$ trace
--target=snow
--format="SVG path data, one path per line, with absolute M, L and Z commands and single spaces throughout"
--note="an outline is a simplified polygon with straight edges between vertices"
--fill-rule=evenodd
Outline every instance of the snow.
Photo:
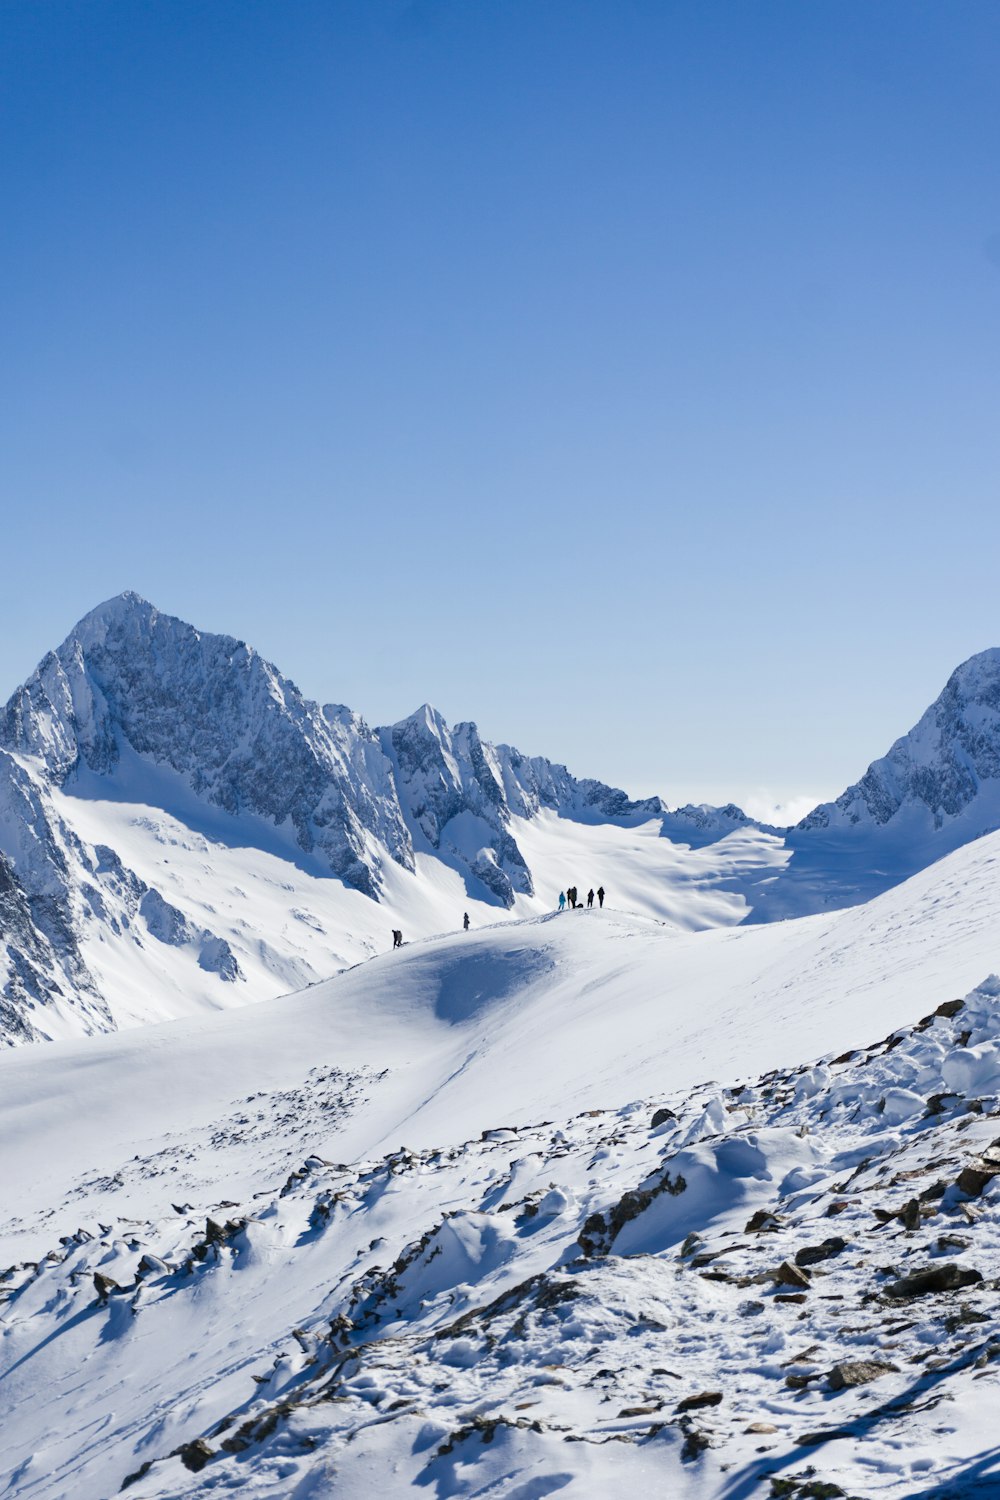
M 0 1228 L 11 1271 L 0 1326 L 0 1398 L 8 1436 L 0 1472 L 18 1497 L 105 1497 L 149 1459 L 154 1466 L 130 1488 L 136 1496 L 321 1494 L 334 1482 L 353 1495 L 402 1493 L 415 1485 L 441 1495 L 591 1491 L 589 1485 L 656 1484 L 680 1495 L 749 1495 L 763 1470 L 795 1474 L 819 1456 L 794 1443 L 809 1428 L 870 1420 L 873 1390 L 914 1407 L 859 1449 L 832 1439 L 822 1445 L 822 1474 L 854 1493 L 876 1473 L 880 1495 L 908 1495 L 926 1460 L 945 1478 L 979 1447 L 975 1396 L 999 1310 L 988 1287 L 919 1301 L 894 1337 L 884 1333 L 888 1314 L 863 1298 L 912 1266 L 951 1261 L 988 1275 L 999 1237 L 992 1188 L 965 1215 L 954 1178 L 999 1131 L 1000 982 L 986 983 L 1000 914 L 1000 834 L 965 848 L 864 907 L 772 926 L 689 931 L 614 909 L 546 915 L 408 944 L 294 995 L 231 1011 L 11 1052 L 0 1058 L 0 1166 L 13 1212 Z M 773 1268 L 835 1234 L 849 1247 L 814 1269 L 806 1307 L 780 1301 Z M 835 1362 L 876 1355 L 898 1366 L 874 1385 L 830 1396 L 823 1382 Z M 937 1173 L 951 1181 L 916 1230 L 885 1227 L 871 1207 L 895 1211 Z M 961 1398 L 944 1425 L 919 1354 Z M 197 1473 L 169 1454 L 199 1437 L 216 1455 Z M 978 986 L 957 1015 L 911 1029 L 944 999 Z M 983 1310 L 965 1345 L 939 1321 Z M 679 1399 L 721 1390 L 719 1408 L 676 1413 Z M 775 1229 L 745 1234 L 756 1212 L 778 1215 Z M 776 1426 L 774 1439 L 743 1434 L 752 1420 Z M 127 1290 L 95 1293 L 95 1270 Z M 237 1453 L 219 1447 L 250 1423 Z M 958 1095 L 929 1117 L 928 1098 Z M 661 1104 L 677 1116 L 650 1129 Z
M 916 728 L 844 796 L 789 832 L 759 826 L 734 806 L 665 809 L 447 723 L 430 707 L 375 733 L 346 707 L 313 705 L 245 643 L 200 633 L 129 594 L 94 611 L 10 702 L 0 725 L 0 914 L 9 962 L 0 1022 L 15 1048 L 0 1055 L 0 1378 L 0 1490 L 19 1500 L 103 1500 L 125 1485 L 136 1500 L 401 1495 L 538 1497 L 646 1492 L 737 1500 L 759 1494 L 973 1495 L 997 1488 L 993 1427 L 1000 1347 L 1000 981 L 995 976 L 1000 915 L 1000 652 L 966 662 Z M 606 887 L 605 909 L 555 910 L 559 890 Z

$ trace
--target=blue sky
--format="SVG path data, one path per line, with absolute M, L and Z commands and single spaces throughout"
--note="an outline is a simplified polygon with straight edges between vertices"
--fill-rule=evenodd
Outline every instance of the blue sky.
M 1000 538 L 1000 7 L 963 0 L 676 0 L 126 0 L 0 4 L 0 493 L 3 557 L 0 693 L 11 689 L 90 606 L 127 587 L 201 626 L 250 639 L 310 694 L 388 721 L 430 698 L 446 715 L 639 792 L 790 799 L 836 793 L 917 718 L 959 660 L 1000 640 L 996 579 Z

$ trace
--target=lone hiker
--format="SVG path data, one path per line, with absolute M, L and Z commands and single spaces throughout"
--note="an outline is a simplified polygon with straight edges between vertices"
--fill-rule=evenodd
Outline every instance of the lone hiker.
M 394 949 L 401 947 L 403 943 L 403 938 L 401 930 L 397 929 L 393 929 L 392 932 Z
M 603 908 L 605 893 L 603 886 L 600 886 L 597 891 L 597 895 L 600 907 Z
M 566 905 L 566 896 L 564 892 L 560 891 L 558 899 L 558 908 L 561 913 L 564 910 Z
M 469 914 L 465 911 L 463 921 L 464 930 L 468 932 L 470 925 L 470 921 Z

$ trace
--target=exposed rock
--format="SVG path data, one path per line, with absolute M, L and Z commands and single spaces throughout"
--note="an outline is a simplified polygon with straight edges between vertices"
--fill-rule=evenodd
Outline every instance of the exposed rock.
M 683 1462 L 691 1462 L 697 1459 L 704 1451 L 712 1446 L 712 1435 L 706 1431 L 692 1427 L 687 1429 L 681 1451 L 681 1457 Z
M 811 1279 L 807 1272 L 787 1260 L 782 1262 L 772 1274 L 772 1279 L 779 1285 L 785 1285 L 807 1290 L 811 1285 Z
M 625 1224 L 638 1217 L 656 1198 L 665 1193 L 675 1196 L 685 1191 L 687 1184 L 682 1174 L 672 1178 L 668 1165 L 638 1188 L 627 1191 L 611 1209 L 606 1217 L 598 1211 L 586 1220 L 577 1239 L 585 1256 L 591 1257 L 610 1252 L 618 1234 Z
M 953 1092 L 943 1092 L 930 1095 L 927 1100 L 927 1114 L 932 1116 L 940 1114 L 955 1107 L 961 1101 L 961 1096 Z
M 834 1365 L 828 1375 L 829 1387 L 835 1391 L 854 1387 L 869 1383 L 889 1373 L 898 1373 L 898 1366 L 890 1363 L 875 1361 L 844 1361 Z
M 100 1303 L 106 1305 L 111 1294 L 122 1290 L 120 1284 L 100 1271 L 94 1271 L 93 1276 L 93 1281 Z
M 655 1111 L 651 1121 L 650 1129 L 656 1129 L 661 1125 L 677 1118 L 676 1114 L 667 1107 L 661 1107 Z
M 185 1468 L 192 1472 L 200 1472 L 214 1455 L 214 1451 L 204 1439 L 199 1438 L 172 1451 L 174 1456 L 179 1457 Z
M 785 1385 L 791 1389 L 805 1389 L 812 1383 L 821 1378 L 822 1372 L 817 1371 L 810 1373 L 801 1373 L 791 1372 L 785 1376 Z
M 785 1221 L 777 1214 L 765 1209 L 760 1209 L 755 1212 L 745 1226 L 744 1233 L 755 1233 L 776 1231 L 783 1227 Z
M 921 1209 L 919 1200 L 915 1198 L 908 1201 L 899 1212 L 899 1218 L 906 1230 L 913 1233 L 919 1226 L 921 1221 Z
M 723 1399 L 723 1393 L 706 1391 L 682 1399 L 675 1408 L 676 1413 L 681 1413 L 697 1409 L 719 1405 Z
M 923 1269 L 898 1279 L 884 1289 L 884 1295 L 895 1299 L 917 1297 L 956 1290 L 983 1282 L 983 1276 L 978 1270 L 953 1263 Z
M 964 1193 L 971 1197 L 980 1195 L 986 1187 L 1000 1171 L 1000 1151 L 994 1146 L 990 1146 L 977 1158 L 963 1168 L 957 1179 L 957 1186 Z
M 796 1267 L 803 1268 L 816 1264 L 840 1254 L 846 1247 L 846 1241 L 839 1237 L 835 1236 L 826 1239 L 819 1246 L 805 1247 L 797 1252 L 794 1258 Z

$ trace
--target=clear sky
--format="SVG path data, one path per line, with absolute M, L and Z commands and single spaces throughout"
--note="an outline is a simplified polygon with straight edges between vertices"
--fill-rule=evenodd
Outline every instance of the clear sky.
M 430 699 L 449 717 L 637 792 L 764 801 L 836 794 L 921 713 L 959 660 L 1000 640 L 1000 4 L 988 0 L 296 0 L 0 0 L 0 496 L 3 569 L 0 694 L 12 689 L 90 606 L 127 587 L 199 625 L 249 639 L 307 691 L 386 723 Z

